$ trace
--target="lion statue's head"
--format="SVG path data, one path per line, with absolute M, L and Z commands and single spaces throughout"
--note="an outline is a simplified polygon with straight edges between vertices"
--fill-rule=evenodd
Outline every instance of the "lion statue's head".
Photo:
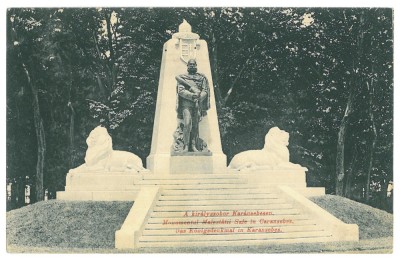
M 289 143 L 289 135 L 286 131 L 282 130 L 277 127 L 272 127 L 268 132 L 265 137 L 265 143 L 264 148 L 263 150 L 276 155 L 280 158 L 281 161 L 285 161 L 288 162 L 289 160 L 289 152 L 287 147 Z
M 85 158 L 85 162 L 87 166 L 92 166 L 97 164 L 101 160 L 107 157 L 112 151 L 112 139 L 108 133 L 106 128 L 99 126 L 91 131 L 86 141 L 88 147 Z
M 265 143 L 264 148 L 266 148 L 272 146 L 277 146 L 275 145 L 282 146 L 288 146 L 289 142 L 289 135 L 286 131 L 282 130 L 277 127 L 272 127 L 268 132 L 265 137 Z

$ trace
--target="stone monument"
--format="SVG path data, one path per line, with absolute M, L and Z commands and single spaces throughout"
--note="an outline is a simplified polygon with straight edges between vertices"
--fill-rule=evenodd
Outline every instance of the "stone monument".
M 138 182 L 142 187 L 133 206 L 121 228 L 116 233 L 115 248 L 160 247 L 176 247 L 262 245 L 274 243 L 301 243 L 331 241 L 358 240 L 358 227 L 354 225 L 347 225 L 320 208 L 306 198 L 324 194 L 324 188 L 306 188 L 305 167 L 290 162 L 288 148 L 289 134 L 277 127 L 271 128 L 266 135 L 264 149 L 245 151 L 235 156 L 226 168 L 226 156 L 222 153 L 207 45 L 197 34 L 192 33 L 190 25 L 185 21 L 179 26 L 179 32 L 174 34 L 171 39 L 164 44 L 151 151 L 147 161 L 147 166 L 153 174 L 143 176 L 143 180 Z
M 191 32 L 191 26 L 184 20 L 179 27 L 179 32 L 173 34 L 172 38 L 164 44 L 163 51 L 153 132 L 151 150 L 150 154 L 147 159 L 147 168 L 155 174 L 163 175 L 189 173 L 226 173 L 226 156 L 222 151 L 213 86 L 207 43 L 196 34 Z M 185 124 L 183 108 L 190 107 L 185 113 L 190 114 L 191 119 Z M 185 143 L 184 138 L 195 142 L 195 145 L 189 144 L 184 149 Z M 191 128 L 191 132 L 185 134 L 185 126 L 188 126 L 190 120 L 192 126 L 186 127 L 186 131 Z
M 111 138 L 104 127 L 96 127 L 87 138 L 88 149 L 85 159 L 85 163 L 67 174 L 65 192 L 57 192 L 57 200 L 116 200 L 135 201 L 120 230 L 115 231 L 115 248 L 158 247 L 236 246 L 263 245 L 277 243 L 307 243 L 337 241 L 358 241 L 358 226 L 344 223 L 306 198 L 325 194 L 324 188 L 309 188 L 306 182 L 306 168 L 290 162 L 288 146 L 289 134 L 275 126 L 266 133 L 264 149 L 245 151 L 236 155 L 227 168 L 226 157 L 222 151 L 207 44 L 191 31 L 191 26 L 184 20 L 177 32 L 164 44 L 150 156 L 147 157 L 147 169 L 143 168 L 141 160 L 134 154 L 113 150 Z

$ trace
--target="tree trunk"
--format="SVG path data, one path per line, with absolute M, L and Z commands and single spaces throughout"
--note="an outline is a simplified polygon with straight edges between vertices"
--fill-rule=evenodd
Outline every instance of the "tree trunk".
M 344 171 L 344 151 L 345 139 L 345 135 L 347 124 L 347 118 L 345 115 L 342 120 L 339 131 L 338 138 L 337 148 L 336 167 L 336 195 L 343 196 L 344 194 L 343 189 L 344 191 L 344 183 L 343 181 L 345 176 Z
M 237 81 L 241 76 L 242 73 L 248 64 L 250 60 L 250 58 L 246 60 L 237 76 L 231 85 L 231 86 L 228 91 L 224 99 L 224 104 L 226 104 L 230 96 Z
M 28 85 L 29 85 L 32 91 L 33 100 L 32 104 L 33 108 L 34 123 L 37 140 L 37 153 L 36 176 L 35 185 L 36 195 L 36 201 L 42 201 L 44 198 L 43 175 L 44 169 L 44 164 L 46 148 L 45 133 L 39 105 L 38 90 L 35 84 L 32 82 L 29 71 L 25 64 L 22 61 L 22 66 L 24 71 L 27 78 Z
M 362 73 L 360 68 L 362 68 L 361 59 L 362 61 L 364 50 L 363 52 L 364 30 L 364 13 L 362 12 L 360 16 L 360 20 L 359 33 L 356 40 L 357 44 L 357 49 L 356 64 L 357 68 L 356 69 L 353 62 L 353 72 L 354 74 L 352 86 L 350 90 L 350 94 L 348 98 L 345 113 L 342 119 L 339 130 L 338 137 L 337 149 L 336 166 L 336 195 L 343 196 L 344 194 L 344 179 L 345 175 L 344 162 L 345 138 L 347 126 L 348 126 L 349 116 L 352 113 L 353 109 L 354 98 L 356 90 L 358 84 L 363 84 L 359 82 L 362 81 Z
M 217 44 L 215 34 L 213 30 L 212 35 L 212 56 L 213 78 L 214 88 L 216 103 L 217 107 L 220 108 L 224 106 L 223 101 L 221 93 L 219 86 L 219 79 L 218 60 Z
M 98 84 L 99 90 L 103 97 L 104 98 L 103 103 L 106 103 L 110 95 L 111 91 L 109 91 L 110 88 L 106 85 L 105 87 L 101 79 L 100 73 L 98 72 L 93 72 L 93 74 L 96 78 Z M 103 64 L 104 62 L 102 58 L 101 52 L 98 44 L 97 37 L 95 32 L 94 31 L 92 36 L 95 46 L 95 50 L 96 48 L 98 58 L 99 60 L 99 64 Z M 104 66 L 108 66 L 106 65 L 104 64 Z
M 68 54 L 62 49 L 60 49 L 60 51 L 63 55 L 59 55 L 59 58 L 64 74 L 69 75 L 69 80 L 66 80 L 66 84 L 68 85 L 68 101 L 67 106 L 70 110 L 70 115 L 69 136 L 69 169 L 71 169 L 74 167 L 75 153 L 74 143 L 75 143 L 74 139 L 75 135 L 74 131 L 75 127 L 75 111 L 71 101 L 72 97 L 73 83 L 73 72 L 69 64 L 70 64 L 70 60 L 68 58 Z M 68 63 L 64 64 L 63 60 L 64 58 L 67 62 Z
M 25 183 L 23 178 L 18 178 L 12 183 L 11 188 L 11 209 L 16 209 L 25 206 L 25 191 L 24 186 L 25 188 Z
M 344 196 L 347 198 L 352 199 L 352 193 L 351 189 L 352 185 L 354 165 L 357 157 L 358 151 L 357 145 L 356 145 L 354 150 L 353 153 L 352 161 L 351 161 L 347 176 L 346 177 L 346 183 L 344 189 Z
M 394 193 L 393 186 L 392 186 L 389 195 L 388 192 L 389 186 L 388 186 L 392 180 L 386 176 L 381 178 L 381 194 L 380 198 L 381 198 L 380 204 L 385 206 L 382 208 L 391 213 L 393 213 L 393 205 L 394 207 L 393 201 Z M 393 185 L 393 182 L 390 184 Z
M 112 12 L 111 10 L 109 14 L 106 13 L 105 16 L 107 32 L 108 42 L 108 47 L 110 52 L 109 61 L 109 68 L 111 76 L 111 81 L 112 79 L 111 86 L 111 93 L 114 88 L 116 83 L 116 73 L 115 66 L 114 62 L 115 56 L 113 45 L 113 35 L 111 31 L 111 20 Z
M 69 167 L 71 170 L 74 166 L 75 151 L 74 146 L 74 141 L 75 115 L 75 111 L 71 102 L 68 102 L 68 106 L 70 109 L 70 119 L 69 138 L 69 146 L 70 150 L 69 163 Z
M 35 185 L 36 196 L 34 201 L 41 201 L 44 199 L 44 195 L 43 178 L 45 154 L 46 150 L 46 146 L 45 133 L 41 115 L 40 110 L 37 85 L 32 81 L 29 70 L 24 62 L 21 51 L 19 45 L 17 45 L 17 55 L 21 63 L 22 68 L 27 78 L 27 82 L 32 92 L 32 96 L 33 98 L 32 103 L 35 129 L 37 141 L 37 157 Z M 12 23 L 12 37 L 13 41 L 21 42 L 15 29 L 13 22 Z
M 369 154 L 369 163 L 367 172 L 366 191 L 366 202 L 369 203 L 370 199 L 370 192 L 371 174 L 373 162 L 373 155 L 375 148 L 377 137 L 377 133 L 373 112 L 373 98 L 374 92 L 373 85 L 373 81 L 371 81 L 371 86 L 370 86 L 367 81 L 367 85 L 369 92 L 369 115 L 371 122 L 371 129 L 373 133 L 373 136 Z M 374 71 L 373 68 L 372 71 Z
M 381 191 L 379 195 L 378 196 L 379 200 L 380 208 L 384 210 L 390 210 L 389 199 L 387 195 L 388 187 L 388 182 L 385 177 L 382 177 L 380 181 Z
M 352 113 L 353 107 L 355 88 L 356 88 L 354 84 L 351 90 L 350 89 L 350 94 L 348 98 L 345 113 L 342 119 L 339 130 L 338 137 L 337 147 L 336 164 L 336 195 L 344 196 L 344 179 L 345 175 L 344 162 L 345 138 L 345 137 L 349 119 L 349 115 Z

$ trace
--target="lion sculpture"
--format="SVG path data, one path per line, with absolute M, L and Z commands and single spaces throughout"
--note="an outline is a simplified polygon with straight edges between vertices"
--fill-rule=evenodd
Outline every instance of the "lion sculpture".
M 108 133 L 106 128 L 99 126 L 91 131 L 86 141 L 88 148 L 86 152 L 85 160 L 84 164 L 76 168 L 71 170 L 71 172 L 107 172 L 112 171 L 116 172 L 127 171 L 139 171 L 144 170 L 142 162 L 140 158 L 134 154 L 129 152 L 123 151 L 113 150 L 112 145 L 112 139 Z
M 282 130 L 277 127 L 272 127 L 268 132 L 265 137 L 265 144 L 263 149 L 259 150 L 251 150 L 242 152 L 234 156 L 230 163 L 228 168 L 237 170 L 241 171 L 245 171 L 263 169 L 306 169 L 297 164 L 289 163 L 289 151 L 287 147 L 289 143 L 289 135 L 286 131 Z

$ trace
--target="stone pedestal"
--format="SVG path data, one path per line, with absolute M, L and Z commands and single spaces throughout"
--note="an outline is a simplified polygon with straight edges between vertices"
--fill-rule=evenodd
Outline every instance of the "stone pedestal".
M 170 159 L 170 173 L 173 174 L 199 174 L 203 173 L 205 174 L 209 174 L 213 173 L 213 166 L 212 157 L 210 156 L 172 156 Z
M 219 128 L 215 101 L 212 77 L 207 44 L 204 40 L 200 40 L 198 35 L 187 31 L 183 32 L 180 31 L 164 44 L 160 75 L 156 108 L 153 131 L 151 150 L 150 154 L 147 158 L 147 169 L 151 170 L 154 174 L 171 174 L 177 166 L 171 164 L 172 157 L 171 152 L 171 147 L 174 141 L 173 134 L 177 127 L 177 116 L 176 107 L 177 95 L 176 88 L 177 84 L 175 76 L 186 72 L 187 68 L 186 64 L 182 58 L 183 53 L 182 50 L 182 42 L 186 40 L 185 44 L 190 44 L 188 52 L 192 52 L 197 62 L 198 72 L 202 73 L 208 78 L 210 89 L 210 108 L 207 112 L 207 116 L 203 117 L 199 125 L 199 135 L 207 144 L 209 149 L 212 153 L 211 157 L 203 160 L 213 164 L 204 168 L 208 169 L 212 168 L 215 173 L 226 171 L 226 155 L 222 152 L 222 148 Z M 179 169 L 190 169 L 190 162 L 186 161 Z M 191 157 L 187 160 L 193 160 L 193 164 L 202 159 Z M 183 158 L 173 160 L 175 161 L 180 160 Z
M 140 186 L 138 184 L 144 174 L 149 174 L 148 170 L 144 170 L 140 173 L 132 172 L 72 172 L 67 173 L 65 191 L 58 191 L 56 196 L 58 200 L 75 200 L 98 201 L 135 201 L 137 195 L 140 190 Z

